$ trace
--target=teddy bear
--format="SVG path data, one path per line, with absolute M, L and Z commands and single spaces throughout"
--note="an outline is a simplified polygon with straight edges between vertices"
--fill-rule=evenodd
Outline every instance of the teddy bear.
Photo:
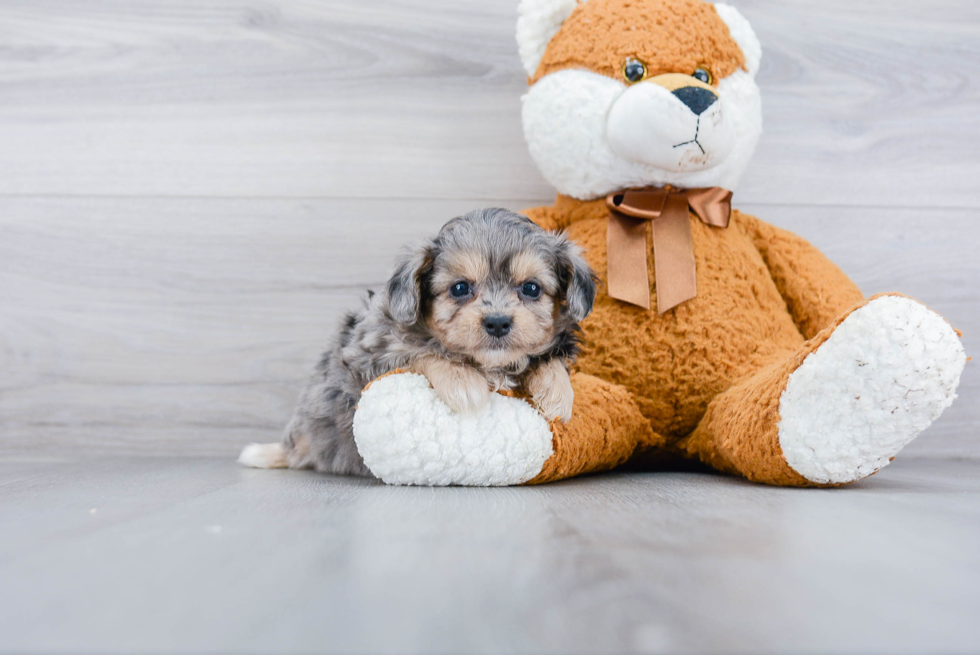
M 634 459 L 658 454 L 696 459 L 717 470 L 769 485 L 808 487 L 837 486 L 865 478 L 885 466 L 952 403 L 966 357 L 957 331 L 936 313 L 910 298 L 895 293 L 866 298 L 844 273 L 804 239 L 732 208 L 732 198 L 761 133 L 761 100 L 756 80 L 762 47 L 748 21 L 732 6 L 695 0 L 521 0 L 516 37 L 530 87 L 521 105 L 525 136 L 533 161 L 558 192 L 554 205 L 527 209 L 525 214 L 545 229 L 564 230 L 583 250 L 602 283 L 592 315 L 582 323 L 582 350 L 572 377 L 575 400 L 570 422 L 546 421 L 524 398 L 496 394 L 482 411 L 464 415 L 451 413 L 419 374 L 401 373 L 377 379 L 363 394 L 353 423 L 358 449 L 368 467 L 386 483 L 484 485 L 536 484 L 614 468 Z

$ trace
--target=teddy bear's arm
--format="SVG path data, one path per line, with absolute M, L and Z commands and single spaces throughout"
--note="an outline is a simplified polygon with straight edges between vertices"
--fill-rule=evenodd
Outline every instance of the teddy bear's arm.
M 553 435 L 553 452 L 537 475 L 526 484 L 537 484 L 559 480 L 587 473 L 610 470 L 626 462 L 636 453 L 665 445 L 665 439 L 652 431 L 650 424 L 640 411 L 632 395 L 625 388 L 582 373 L 572 373 L 571 379 L 575 397 L 572 419 L 567 424 L 556 419 L 550 423 Z
M 860 290 L 841 270 L 816 248 L 800 237 L 790 232 L 777 228 L 749 215 L 734 210 L 733 217 L 752 239 L 787 305 L 796 324 L 805 338 L 810 339 L 821 330 L 832 323 L 834 319 L 864 299 Z

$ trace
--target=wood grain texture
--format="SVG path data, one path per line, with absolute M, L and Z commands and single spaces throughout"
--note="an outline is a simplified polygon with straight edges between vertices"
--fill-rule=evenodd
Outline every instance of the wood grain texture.
M 0 460 L 0 652 L 196 653 L 973 653 L 980 638 L 980 549 L 980 461 L 899 460 L 876 476 L 843 490 L 772 489 L 721 476 L 692 473 L 638 474 L 617 473 L 531 488 L 404 488 L 302 472 L 243 470 L 227 459 L 114 458 L 66 462 Z
M 446 219 L 489 201 L 303 200 L 0 198 L 0 355 L 0 421 L 7 450 L 51 454 L 67 446 L 109 453 L 233 455 L 244 442 L 276 440 L 312 362 L 326 345 L 343 312 L 355 306 L 366 288 L 380 285 L 389 275 L 392 258 L 402 245 L 435 231 Z M 980 267 L 972 238 L 980 221 L 979 211 L 744 205 L 744 209 L 810 239 L 848 272 L 867 294 L 898 290 L 923 300 L 964 331 L 968 352 L 980 352 Z M 934 455 L 980 455 L 976 433 L 980 412 L 973 401 L 980 390 L 980 376 L 972 364 L 965 373 L 959 402 L 907 452 Z M 501 204 L 517 210 L 528 206 L 530 201 L 512 200 Z
M 526 86 L 514 39 L 516 1 L 457 0 L 342 2 L 215 0 L 98 0 L 81 4 L 64 0 L 5 1 L 0 8 L 0 194 L 216 196 L 233 197 L 545 198 L 551 192 L 527 156 L 521 132 L 519 99 Z M 745 202 L 976 208 L 980 194 L 974 144 L 980 140 L 980 8 L 962 0 L 850 2 L 846 0 L 737 0 L 759 33 L 765 52 L 759 79 L 763 91 L 766 133 L 738 196 Z

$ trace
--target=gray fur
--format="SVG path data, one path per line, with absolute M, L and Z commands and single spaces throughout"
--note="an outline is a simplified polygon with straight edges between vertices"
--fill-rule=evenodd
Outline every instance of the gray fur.
M 581 249 L 566 238 L 561 238 L 556 251 L 559 269 L 564 272 L 565 290 L 567 309 L 570 319 L 577 323 L 583 320 L 591 313 L 596 295 L 596 277 L 591 268 L 581 255 Z
M 438 244 L 434 242 L 426 242 L 413 249 L 407 250 L 398 258 L 395 270 L 386 287 L 389 314 L 397 322 L 404 325 L 412 325 L 420 319 L 422 296 L 422 279 L 426 272 L 430 270 L 438 253 Z
M 430 275 L 441 253 L 452 251 L 477 251 L 488 261 L 492 272 L 505 269 L 508 258 L 523 250 L 532 250 L 552 263 L 561 287 L 562 303 L 553 341 L 545 352 L 531 353 L 530 363 L 558 356 L 571 360 L 577 352 L 578 322 L 590 312 L 595 294 L 595 278 L 576 247 L 563 235 L 544 231 L 525 217 L 503 209 L 484 209 L 449 221 L 436 237 L 405 251 L 396 263 L 395 270 L 382 295 L 369 292 L 361 308 L 346 315 L 333 345 L 323 354 L 282 438 L 290 468 L 313 468 L 322 472 L 371 476 L 356 448 L 351 424 L 363 388 L 374 379 L 395 369 L 408 368 L 414 359 L 425 354 L 457 360 L 466 359 L 441 344 L 425 327 L 426 305 L 433 292 L 429 287 Z

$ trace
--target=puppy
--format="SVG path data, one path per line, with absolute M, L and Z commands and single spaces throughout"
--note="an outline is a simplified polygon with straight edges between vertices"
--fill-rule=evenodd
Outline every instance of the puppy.
M 403 254 L 382 295 L 369 292 L 363 308 L 346 316 L 335 344 L 321 358 L 280 444 L 253 444 L 241 452 L 240 463 L 261 468 L 311 468 L 328 473 L 370 475 L 356 448 L 351 422 L 363 388 L 372 380 L 397 368 L 424 374 L 440 398 L 459 413 L 481 408 L 494 390 L 514 389 L 526 392 L 547 419 L 570 420 L 574 401 L 568 370 L 578 351 L 578 323 L 590 313 L 596 293 L 595 277 L 578 248 L 563 235 L 545 231 L 525 217 L 502 209 L 478 210 L 448 222 L 434 238 Z

